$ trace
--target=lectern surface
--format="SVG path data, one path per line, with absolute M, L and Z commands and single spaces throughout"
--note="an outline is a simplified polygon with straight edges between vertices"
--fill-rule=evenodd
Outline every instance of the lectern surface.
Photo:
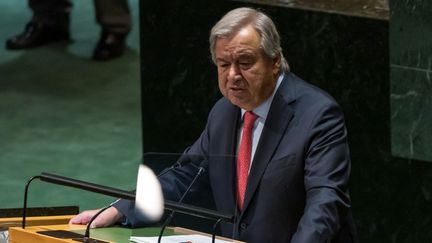
M 46 217 L 29 217 L 28 225 L 24 230 L 20 226 L 20 221 L 18 218 L 14 219 L 0 219 L 0 224 L 4 221 L 14 221 L 14 224 L 19 226 L 9 228 L 9 243 L 33 243 L 37 242 L 44 243 L 78 243 L 75 240 L 48 236 L 48 235 L 39 233 L 39 232 L 54 231 L 64 231 L 76 233 L 84 235 L 86 226 L 82 225 L 71 225 L 67 223 L 71 216 L 50 216 Z M 158 236 L 161 228 L 151 227 L 132 229 L 116 226 L 112 227 L 92 229 L 90 233 L 91 238 L 97 239 L 105 242 L 114 243 L 129 243 L 130 235 L 139 236 Z M 182 228 L 166 228 L 164 235 L 183 234 L 204 234 L 202 233 Z M 36 225 L 38 222 L 44 225 Z M 232 241 L 236 243 L 241 241 Z
M 77 243 L 77 241 L 72 239 L 65 239 L 54 237 L 49 236 L 39 233 L 45 231 L 52 231 L 61 230 L 73 232 L 78 233 L 84 235 L 85 230 L 85 226 L 81 225 L 75 225 L 63 224 L 61 225 L 54 225 L 36 226 L 26 227 L 26 229 L 22 229 L 21 227 L 13 227 L 9 229 L 9 237 L 10 243 L 28 243 L 32 242 L 55 243 Z M 91 238 L 93 238 L 109 242 L 124 243 L 129 243 L 129 239 L 131 235 L 132 231 L 131 229 L 119 227 L 109 227 L 107 228 L 100 228 L 91 230 Z M 141 235 L 153 236 L 158 234 L 159 230 L 158 228 L 144 228 L 138 230 Z

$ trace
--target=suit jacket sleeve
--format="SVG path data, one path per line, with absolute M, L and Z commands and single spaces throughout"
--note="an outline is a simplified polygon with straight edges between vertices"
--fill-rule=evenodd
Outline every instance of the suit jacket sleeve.
M 304 177 L 304 181 L 306 193 L 306 203 L 303 216 L 301 218 L 296 232 L 291 241 L 293 243 L 307 243 L 330 242 L 333 236 L 338 232 L 350 206 L 350 200 L 348 194 L 348 183 L 350 171 L 350 159 L 347 141 L 347 135 L 342 112 L 339 106 L 334 103 L 331 103 L 319 109 L 315 116 L 307 135 L 310 139 L 308 148 L 305 152 Z

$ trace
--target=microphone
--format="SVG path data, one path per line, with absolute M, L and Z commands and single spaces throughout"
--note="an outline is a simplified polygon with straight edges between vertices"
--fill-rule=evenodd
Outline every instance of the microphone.
M 178 168 L 182 167 L 185 163 L 186 161 L 177 160 L 176 162 L 169 167 L 165 169 L 157 175 L 158 178 L 171 171 L 177 168 Z
M 184 199 L 191 189 L 196 180 L 205 172 L 205 169 L 201 166 L 197 166 L 193 163 L 191 161 L 191 165 L 198 169 L 197 173 L 196 174 L 186 190 L 185 191 L 182 196 L 178 202 L 181 203 Z M 176 211 L 173 210 L 164 222 L 161 228 L 161 230 L 158 237 L 158 243 L 160 243 L 164 231 L 167 226 L 171 221 L 173 218 Z
M 82 190 L 89 191 L 105 195 L 134 201 L 136 197 L 136 194 L 132 192 L 96 184 L 69 178 L 48 173 L 43 172 L 39 175 L 31 178 L 27 181 L 25 188 L 23 211 L 22 227 L 24 230 L 26 223 L 26 215 L 28 192 L 29 187 L 31 182 L 36 179 L 40 179 L 42 181 L 65 186 L 70 187 L 77 188 Z M 217 220 L 221 218 L 227 222 L 234 222 L 234 217 L 232 215 L 194 206 L 176 202 L 165 200 L 164 205 L 167 210 L 175 211 L 189 215 L 213 220 Z

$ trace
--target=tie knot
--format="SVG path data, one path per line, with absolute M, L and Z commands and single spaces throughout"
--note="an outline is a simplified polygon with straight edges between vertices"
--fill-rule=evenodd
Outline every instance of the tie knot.
M 252 129 L 251 128 L 253 127 L 255 120 L 259 117 L 251 111 L 247 111 L 244 116 L 244 128 Z

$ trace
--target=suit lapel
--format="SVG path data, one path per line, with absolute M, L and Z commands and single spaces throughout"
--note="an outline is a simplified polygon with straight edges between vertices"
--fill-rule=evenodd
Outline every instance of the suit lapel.
M 236 172 L 235 167 L 236 163 L 235 156 L 238 126 L 240 115 L 240 108 L 230 105 L 226 110 L 226 116 L 223 117 L 225 124 L 222 129 L 218 130 L 216 139 L 220 141 L 213 143 L 219 146 L 211 152 L 216 163 L 213 163 L 215 172 L 213 174 L 218 176 L 217 185 L 213 185 L 221 192 L 223 192 L 224 203 L 227 203 L 226 207 L 232 209 L 236 207 L 235 197 L 236 189 Z
M 253 161 L 249 176 L 245 197 L 243 214 L 246 211 L 261 180 L 263 174 L 267 166 L 280 142 L 293 115 L 293 110 L 288 104 L 295 100 L 285 94 L 289 94 L 289 81 L 286 76 L 274 97 L 258 144 Z

